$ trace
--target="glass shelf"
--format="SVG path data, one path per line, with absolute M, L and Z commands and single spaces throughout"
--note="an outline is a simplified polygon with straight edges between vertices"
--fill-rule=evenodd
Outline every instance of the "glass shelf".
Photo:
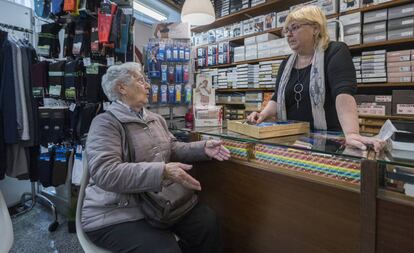
M 274 138 L 262 139 L 258 139 L 244 135 L 231 131 L 226 128 L 216 127 L 205 127 L 192 130 L 181 129 L 184 131 L 228 139 L 244 142 L 254 143 L 277 146 L 309 151 L 335 156 L 342 156 L 357 159 L 365 159 L 377 161 L 383 164 L 390 164 L 410 167 L 414 167 L 414 151 L 410 151 L 411 155 L 407 156 L 413 158 L 413 160 L 401 159 L 394 158 L 391 154 L 385 151 L 377 154 L 371 149 L 366 151 L 346 146 L 344 136 L 341 132 L 323 131 L 316 131 L 309 134 L 296 135 Z

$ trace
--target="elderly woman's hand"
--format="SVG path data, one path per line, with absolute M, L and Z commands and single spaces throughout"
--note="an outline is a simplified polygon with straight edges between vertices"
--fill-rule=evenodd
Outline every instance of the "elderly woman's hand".
M 205 151 L 206 155 L 212 158 L 216 159 L 220 161 L 228 160 L 230 157 L 230 151 L 222 145 L 222 141 L 216 140 L 208 140 L 206 143 L 205 147 Z
M 362 150 L 366 150 L 367 149 L 367 145 L 373 146 L 376 153 L 380 151 L 384 148 L 385 144 L 386 143 L 382 140 L 374 137 L 368 137 L 362 136 L 359 134 L 351 133 L 353 134 L 349 134 L 345 135 L 346 143 L 346 145 L 352 146 L 358 148 Z
M 171 162 L 173 163 L 168 163 L 165 165 L 164 174 L 164 178 L 169 179 L 175 182 L 182 184 L 184 187 L 195 190 L 201 190 L 201 186 L 199 182 L 187 173 L 186 174 L 186 170 L 190 170 L 192 167 L 192 165 L 185 164 L 181 163 Z

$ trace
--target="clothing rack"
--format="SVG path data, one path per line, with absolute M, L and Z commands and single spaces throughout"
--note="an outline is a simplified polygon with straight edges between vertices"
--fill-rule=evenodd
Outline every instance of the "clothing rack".
M 24 209 L 18 213 L 12 216 L 14 218 L 24 214 L 32 210 L 37 202 L 41 202 L 45 205 L 49 206 L 52 212 L 54 218 L 53 222 L 49 226 L 49 231 L 52 232 L 56 230 L 59 224 L 58 219 L 56 208 L 52 201 L 45 196 L 39 193 L 41 191 L 39 190 L 40 186 L 35 182 L 31 182 L 31 192 L 27 192 L 22 194 L 20 201 L 21 205 Z M 0 23 L 1 28 L 23 32 L 29 34 L 33 34 L 33 30 L 6 24 Z M 29 206 L 25 204 L 30 200 L 32 201 Z

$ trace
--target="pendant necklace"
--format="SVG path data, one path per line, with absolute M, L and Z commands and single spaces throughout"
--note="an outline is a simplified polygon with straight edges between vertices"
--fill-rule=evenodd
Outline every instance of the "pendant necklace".
M 308 64 L 304 72 L 303 80 L 301 82 L 300 74 L 298 69 L 296 66 L 297 80 L 297 81 L 293 88 L 294 88 L 294 98 L 296 102 L 297 108 L 298 110 L 299 108 L 300 102 L 302 99 L 302 92 L 304 88 L 303 83 L 303 82 L 306 77 L 308 71 L 309 65 L 310 64 Z M 311 59 L 312 60 L 313 56 Z

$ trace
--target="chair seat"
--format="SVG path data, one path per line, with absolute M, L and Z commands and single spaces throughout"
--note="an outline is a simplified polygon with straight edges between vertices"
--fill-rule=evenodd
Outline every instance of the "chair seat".
M 9 212 L 5 201 L 1 192 L 0 190 L 0 235 L 1 233 L 0 240 L 0 251 L 1 253 L 5 252 L 9 252 L 13 244 L 14 238 L 13 229 L 11 220 Z

